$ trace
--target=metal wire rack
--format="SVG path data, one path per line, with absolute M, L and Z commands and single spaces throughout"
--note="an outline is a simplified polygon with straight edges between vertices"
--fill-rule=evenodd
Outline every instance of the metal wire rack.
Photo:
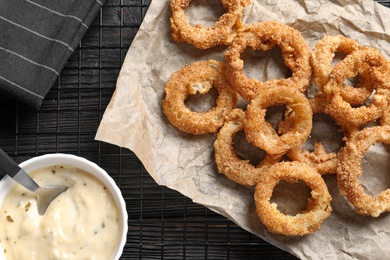
M 2 148 L 18 162 L 43 154 L 60 152 L 79 155 L 97 163 L 112 176 L 122 190 L 127 206 L 129 217 L 129 231 L 122 259 L 297 259 L 291 255 L 271 245 L 259 238 L 243 230 L 234 223 L 206 208 L 196 204 L 177 192 L 157 185 L 144 168 L 142 164 L 131 151 L 93 140 L 105 109 L 115 89 L 116 80 L 125 56 L 150 4 L 150 0 L 107 0 L 106 2 L 44 101 L 40 109 L 34 110 L 27 106 L 4 97 L 0 97 L 0 143 Z M 384 5 L 390 8 L 390 1 L 377 1 Z

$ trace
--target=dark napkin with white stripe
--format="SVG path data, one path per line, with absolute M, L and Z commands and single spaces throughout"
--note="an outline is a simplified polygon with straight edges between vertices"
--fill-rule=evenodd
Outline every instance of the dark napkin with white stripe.
M 57 78 L 68 59 L 77 47 L 80 41 L 102 6 L 105 0 L 0 0 L 0 94 L 9 96 L 32 107 L 39 108 L 44 98 Z

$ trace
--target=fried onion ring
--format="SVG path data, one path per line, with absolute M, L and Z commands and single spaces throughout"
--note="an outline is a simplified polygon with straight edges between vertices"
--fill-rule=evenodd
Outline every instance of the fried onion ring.
M 378 50 L 366 47 L 366 48 L 354 51 L 337 64 L 336 64 L 329 77 L 329 81 L 324 87 L 324 93 L 326 96 L 329 103 L 328 110 L 330 114 L 337 122 L 341 122 L 348 125 L 359 126 L 372 122 L 380 118 L 383 114 L 385 108 L 388 104 L 388 83 L 383 79 L 386 72 L 389 73 L 389 65 L 387 60 L 382 56 Z M 363 104 L 358 107 L 352 107 L 352 105 L 343 99 L 341 95 L 341 89 L 345 80 L 359 74 L 365 74 L 365 77 L 369 77 L 370 82 L 374 87 L 375 93 L 373 96 L 372 102 L 367 106 Z
M 246 117 L 244 125 L 244 129 L 247 140 L 268 153 L 277 157 L 283 155 L 289 150 L 295 147 L 301 147 L 311 132 L 312 124 L 312 111 L 308 100 L 304 94 L 298 91 L 298 89 L 284 86 L 273 86 L 275 87 L 265 89 L 252 99 L 246 110 Z M 273 128 L 271 124 L 267 122 L 265 118 L 267 108 L 271 106 L 281 106 L 286 105 L 288 111 L 295 114 L 288 131 L 279 136 L 277 132 Z
M 310 62 L 313 69 L 313 76 L 314 82 L 322 92 L 329 79 L 329 76 L 333 68 L 332 66 L 332 62 L 337 52 L 341 52 L 348 55 L 355 51 L 364 47 L 354 40 L 340 35 L 335 36 L 325 36 L 318 42 L 311 53 Z M 371 94 L 373 90 L 372 86 L 368 80 L 362 75 L 360 78 L 360 82 L 354 87 L 343 83 L 340 93 L 341 97 L 347 102 L 353 105 L 356 104 L 363 104 Z
M 338 161 L 337 157 L 337 153 L 333 152 L 328 152 L 322 142 L 318 142 L 314 144 L 314 151 L 311 152 L 301 147 L 295 147 L 289 150 L 286 154 L 289 159 L 305 163 L 317 169 L 320 174 L 332 174 L 336 173 Z M 313 112 L 313 114 L 322 114 L 326 115 L 326 107 L 327 101 L 323 94 L 320 91 L 314 98 L 308 99 Z M 290 113 L 286 111 L 284 119 L 279 123 L 278 128 L 278 133 L 281 134 L 288 132 L 292 124 L 291 122 L 294 120 L 294 114 Z
M 186 42 L 195 46 L 201 49 L 207 49 L 219 45 L 225 45 L 229 44 L 236 34 L 237 29 L 242 27 L 242 23 L 241 20 L 243 7 L 249 4 L 250 1 L 230 0 L 221 0 L 222 4 L 228 11 L 222 15 L 212 28 L 206 28 L 199 24 L 192 26 L 188 21 L 185 14 L 185 10 L 192 0 L 171 0 L 170 4 L 172 11 L 172 16 L 170 19 L 173 39 L 177 42 Z
M 254 196 L 256 209 L 257 214 L 262 222 L 270 232 L 290 236 L 301 236 L 313 233 L 317 230 L 323 222 L 330 214 L 332 210 L 330 203 L 332 198 L 324 181 L 316 169 L 306 164 L 299 162 L 279 162 L 270 167 L 262 177 L 258 179 L 258 183 L 255 187 L 255 192 Z M 284 180 L 290 183 L 295 183 L 302 179 L 311 190 L 311 196 L 308 200 L 304 211 L 293 216 L 284 214 L 279 211 L 276 204 L 270 202 L 273 192 L 274 187 L 278 184 L 280 180 Z
M 225 116 L 236 106 L 238 95 L 232 88 L 223 75 L 224 65 L 220 62 L 213 60 L 208 61 L 200 61 L 192 63 L 173 73 L 165 88 L 166 95 L 162 103 L 163 112 L 171 123 L 182 131 L 196 135 L 211 133 L 217 132 L 223 125 Z M 218 92 L 218 96 L 216 101 L 216 105 L 211 110 L 204 112 L 195 112 L 186 107 L 185 101 L 189 95 L 195 95 L 198 91 L 201 95 L 207 93 L 214 86 Z
M 284 24 L 272 21 L 258 22 L 245 26 L 233 40 L 225 54 L 225 60 L 227 71 L 227 77 L 229 81 L 240 95 L 245 99 L 249 101 L 259 92 L 265 87 L 269 87 L 275 85 L 293 86 L 302 92 L 306 90 L 311 79 L 312 71 L 310 64 L 310 51 L 306 42 L 300 32 L 289 26 Z M 244 62 L 240 56 L 246 49 L 247 47 L 251 47 L 256 50 L 272 50 L 275 46 L 279 46 L 286 66 L 291 70 L 292 76 L 288 78 L 276 79 L 272 79 L 262 82 L 254 78 L 250 79 L 244 73 Z
M 316 94 L 313 98 L 309 99 L 309 102 L 313 111 L 313 114 L 324 113 L 322 114 L 330 115 L 330 113 L 328 110 L 328 102 L 325 95 L 321 91 L 316 93 Z M 357 126 L 346 124 L 341 123 L 343 122 L 339 122 L 334 118 L 333 118 L 336 124 L 340 127 L 339 131 L 344 134 L 344 138 L 343 139 L 344 141 L 349 139 L 352 135 L 358 131 L 359 131 L 359 127 Z
M 374 217 L 378 217 L 381 213 L 390 211 L 390 189 L 385 190 L 374 196 L 369 195 L 366 193 L 362 184 L 358 179 L 363 173 L 361 162 L 363 156 L 370 146 L 376 143 L 390 143 L 390 126 L 375 126 L 371 127 L 365 128 L 356 134 L 353 139 L 349 140 L 339 153 L 339 165 L 337 171 L 337 176 L 338 184 L 341 194 L 345 196 L 348 201 L 353 205 L 357 213 Z
M 279 161 L 279 158 L 274 158 L 266 154 L 264 158 L 256 167 L 250 164 L 249 160 L 243 160 L 238 157 L 232 145 L 235 134 L 242 130 L 243 130 L 243 124 L 245 116 L 245 112 L 240 109 L 234 109 L 227 117 L 223 127 L 220 130 L 214 143 L 215 153 L 215 159 L 218 171 L 233 181 L 241 185 L 252 186 L 256 184 L 256 180 L 264 171 L 266 169 L 278 161 Z

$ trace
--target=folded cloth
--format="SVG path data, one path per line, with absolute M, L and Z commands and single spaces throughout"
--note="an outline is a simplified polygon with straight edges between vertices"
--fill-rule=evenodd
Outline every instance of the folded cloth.
M 1 95 L 8 95 L 17 100 L 36 108 L 40 107 L 45 96 L 57 78 L 68 59 L 77 47 L 80 41 L 102 6 L 105 0 L 0 0 L 0 89 Z

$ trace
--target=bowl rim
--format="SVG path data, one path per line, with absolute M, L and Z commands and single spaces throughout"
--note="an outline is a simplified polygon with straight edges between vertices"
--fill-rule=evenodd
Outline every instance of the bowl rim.
M 119 221 L 121 227 L 121 232 L 118 245 L 116 250 L 112 257 L 113 260 L 118 260 L 121 256 L 127 240 L 128 226 L 128 216 L 125 202 L 121 191 L 111 176 L 102 168 L 95 163 L 85 158 L 73 154 L 57 153 L 50 154 L 46 154 L 27 159 L 18 165 L 28 173 L 41 168 L 54 165 L 68 165 L 80 168 L 91 174 L 100 180 L 108 189 L 112 195 L 118 209 Z M 5 196 L 15 183 L 9 176 L 5 176 L 0 182 L 6 187 L 0 195 L 0 205 Z

